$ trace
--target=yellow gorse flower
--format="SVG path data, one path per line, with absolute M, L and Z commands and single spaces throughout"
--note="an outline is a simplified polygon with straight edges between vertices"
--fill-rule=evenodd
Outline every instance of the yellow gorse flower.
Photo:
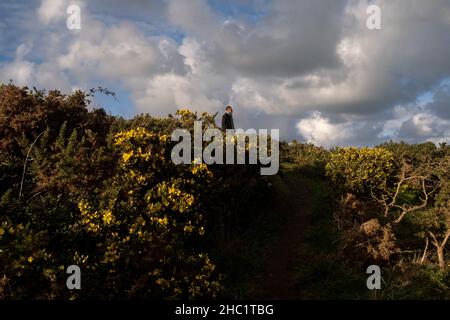
M 184 228 L 184 232 L 189 233 L 191 233 L 193 230 L 193 226 L 191 225 L 186 225 Z
M 188 117 L 186 116 L 196 115 L 193 112 L 187 109 L 180 109 L 176 111 L 176 115 L 178 115 L 182 117 Z
M 81 224 L 84 225 L 89 232 L 96 233 L 100 231 L 103 226 L 108 226 L 113 224 L 115 220 L 111 210 L 106 209 L 101 211 L 92 211 L 90 210 L 88 202 L 84 200 L 81 200 L 78 205 L 81 215 Z
M 108 225 L 113 221 L 113 216 L 111 211 L 110 210 L 106 210 L 103 214 L 103 217 L 102 218 L 104 223 Z
M 192 165 L 191 169 L 191 173 L 194 175 L 199 175 L 204 174 L 205 176 L 212 177 L 212 174 L 208 167 L 205 163 L 199 163 L 201 164 L 196 164 Z
M 163 217 L 165 218 L 158 218 L 157 220 L 159 224 L 164 226 L 168 225 L 168 221 L 167 217 Z
M 115 144 L 118 145 L 122 145 L 127 141 L 131 140 L 132 139 L 147 139 L 155 137 L 155 134 L 149 131 L 142 127 L 137 127 L 139 128 L 129 130 L 124 132 L 117 133 L 115 136 Z
M 122 154 L 123 160 L 125 163 L 129 161 L 129 160 L 133 155 L 133 150 L 129 151 L 131 152 L 127 152 Z

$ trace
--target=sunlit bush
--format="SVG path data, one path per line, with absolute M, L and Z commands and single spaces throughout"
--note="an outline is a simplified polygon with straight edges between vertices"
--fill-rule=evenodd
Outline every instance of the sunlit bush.
M 326 172 L 333 182 L 349 192 L 369 197 L 373 194 L 377 194 L 386 189 L 393 178 L 395 173 L 395 160 L 393 154 L 388 150 L 381 148 L 358 148 L 352 147 L 350 148 L 337 148 L 331 155 L 330 161 L 326 164 Z

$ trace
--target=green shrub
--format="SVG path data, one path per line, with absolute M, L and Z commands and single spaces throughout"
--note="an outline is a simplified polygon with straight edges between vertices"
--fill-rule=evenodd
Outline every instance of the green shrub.
M 348 148 L 337 148 L 331 155 L 330 161 L 326 165 L 327 176 L 337 185 L 346 191 L 367 197 L 369 197 L 373 194 L 378 194 L 386 190 L 392 182 L 396 168 L 395 160 L 393 154 L 388 150 L 381 148 L 359 148 L 352 147 Z

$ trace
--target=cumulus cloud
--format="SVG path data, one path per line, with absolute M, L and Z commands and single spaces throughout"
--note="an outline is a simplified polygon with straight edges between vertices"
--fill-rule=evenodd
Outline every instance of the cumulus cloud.
M 410 138 L 408 139 L 421 138 L 438 138 L 447 131 L 449 127 L 449 123 L 438 118 L 432 115 L 425 113 L 420 113 L 413 116 L 401 125 L 399 133 L 403 136 Z
M 357 117 L 351 117 L 354 119 L 340 119 L 340 121 L 332 121 L 331 117 L 327 117 L 319 112 L 314 112 L 312 115 L 299 121 L 296 126 L 300 134 L 307 142 L 322 146 L 329 148 L 338 146 L 353 145 L 365 145 L 377 143 L 377 136 L 380 135 L 382 128 L 380 122 L 361 119 Z
M 218 30 L 218 23 L 219 19 L 215 17 L 206 0 L 192 0 L 188 2 L 181 0 L 169 0 L 169 4 L 167 9 L 169 21 L 177 26 L 181 27 L 185 32 L 206 38 L 212 37 Z
M 325 118 L 318 111 L 310 117 L 302 120 L 296 125 L 300 133 L 308 142 L 329 147 L 334 146 L 349 138 L 352 133 L 352 129 L 351 124 L 335 124 L 330 123 L 329 119 Z
M 65 28 L 66 9 L 70 0 L 41 0 L 35 7 L 7 0 L 0 5 L 1 11 L 10 13 L 0 25 L 9 41 L 0 41 L 0 81 L 12 79 L 17 83 L 63 89 L 84 88 L 99 84 L 124 88 L 133 104 L 134 111 L 164 115 L 182 106 L 204 111 L 217 112 L 230 103 L 236 106 L 236 121 L 243 127 L 280 127 L 282 138 L 297 138 L 328 146 L 352 144 L 375 144 L 389 138 L 413 141 L 449 140 L 448 124 L 450 117 L 450 86 L 443 80 L 450 77 L 450 3 L 446 0 L 334 0 L 234 0 L 226 4 L 219 1 L 195 0 L 133 0 L 125 5 L 122 1 L 76 1 L 82 8 L 82 30 L 73 33 Z M 381 7 L 382 30 L 370 30 L 366 27 L 367 7 L 373 4 Z M 432 99 L 425 103 L 418 102 L 418 97 L 429 94 Z
M 41 4 L 37 10 L 37 14 L 40 21 L 46 25 L 56 20 L 60 20 L 64 18 L 63 12 L 65 12 L 66 6 L 65 8 L 66 2 L 65 0 L 42 0 Z

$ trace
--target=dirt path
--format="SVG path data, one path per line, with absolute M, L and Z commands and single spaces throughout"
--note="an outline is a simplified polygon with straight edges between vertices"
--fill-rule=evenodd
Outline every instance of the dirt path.
M 268 257 L 268 264 L 262 278 L 261 291 L 260 295 L 262 299 L 278 299 L 293 300 L 302 298 L 299 291 L 295 286 L 295 281 L 296 269 L 300 263 L 306 263 L 302 257 L 302 243 L 304 236 L 304 232 L 307 226 L 311 210 L 310 199 L 311 201 L 311 192 L 305 188 L 301 188 L 299 181 L 295 181 L 296 177 L 288 176 L 284 176 L 282 179 L 289 191 L 289 196 L 280 214 L 286 214 L 288 218 L 286 224 L 278 241 L 275 245 Z

